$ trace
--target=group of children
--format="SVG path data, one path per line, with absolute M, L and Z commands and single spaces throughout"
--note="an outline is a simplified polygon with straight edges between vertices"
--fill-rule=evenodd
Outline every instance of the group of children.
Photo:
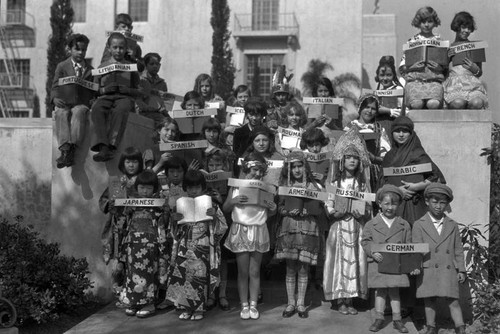
M 447 301 L 458 333 L 466 333 L 457 294 L 465 278 L 464 257 L 457 224 L 446 216 L 445 210 L 454 197 L 441 172 L 424 150 L 409 118 L 404 115 L 404 108 L 441 108 L 445 100 L 449 108 L 484 108 L 487 104 L 486 92 L 479 80 L 482 65 L 465 58 L 463 63 L 446 69 L 432 61 L 415 63 L 407 68 L 404 58 L 399 69 L 405 82 L 404 98 L 398 99 L 396 107 L 385 107 L 376 94 L 363 94 L 358 101 L 358 119 L 350 121 L 342 118 L 342 106 L 335 117 L 323 110 L 313 118 L 311 105 L 305 107 L 293 97 L 284 66 L 280 68 L 273 81 L 271 105 L 251 96 L 250 89 L 244 85 L 236 87 L 232 100 L 224 102 L 215 92 L 212 79 L 207 73 L 197 76 L 193 90 L 186 93 L 180 108 L 186 110 L 205 109 L 215 102 L 217 114 L 204 118 L 200 133 L 184 133 L 164 104 L 168 84 L 158 76 L 161 58 L 156 52 L 143 56 L 137 44 L 128 45 L 133 22 L 127 14 L 118 14 L 116 31 L 110 34 L 101 66 L 95 70 L 84 60 L 89 41 L 84 35 L 76 34 L 67 41 L 71 57 L 57 66 L 52 93 L 61 156 L 56 160 L 58 169 L 73 166 L 75 149 L 82 142 L 89 110 L 93 126 L 91 145 L 95 162 L 112 160 L 120 144 L 129 112 L 136 112 L 155 121 L 155 145 L 143 152 L 132 146 L 122 151 L 118 167 L 123 174 L 119 182 L 123 194 L 107 188 L 99 201 L 101 210 L 108 215 L 102 237 L 106 264 L 112 259 L 114 288 L 127 314 L 145 318 L 160 309 L 176 305 L 182 320 L 201 320 L 216 303 L 224 310 L 231 309 L 226 294 L 228 256 L 235 256 L 238 270 L 237 285 L 242 319 L 259 319 L 257 306 L 261 299 L 260 274 L 264 255 L 270 251 L 275 260 L 287 262 L 285 282 L 288 300 L 282 317 L 309 317 L 305 297 L 311 274 L 320 280 L 326 299 L 342 314 L 355 316 L 354 298 L 368 299 L 370 287 L 375 290 L 374 305 L 375 320 L 369 330 L 375 332 L 384 327 L 385 302 L 389 296 L 394 328 L 403 333 L 409 332 L 402 321 L 402 308 L 413 308 L 415 296 L 424 300 L 428 334 L 436 333 L 436 298 L 443 297 Z M 374 245 L 386 244 L 424 243 L 430 245 L 421 265 L 409 273 L 386 273 L 378 267 L 387 255 Z M 380 61 L 376 74 L 377 90 L 390 90 L 404 87 L 397 76 L 393 56 L 384 56 Z M 412 25 L 421 30 L 412 40 L 439 39 L 431 30 L 441 23 L 432 7 L 418 9 Z M 456 14 L 451 26 L 457 34 L 455 44 L 467 41 L 476 24 L 468 12 Z M 278 186 L 328 194 L 322 201 L 278 194 Z M 332 98 L 336 95 L 331 81 L 323 76 L 313 87 L 313 97 Z M 207 145 L 200 149 L 180 151 L 165 149 L 165 145 L 204 139 Z M 238 179 L 230 186 L 216 187 L 207 176 L 223 171 Z M 252 182 L 272 194 L 272 200 L 256 201 L 246 189 Z M 235 114 L 225 113 L 226 104 L 244 110 L 243 122 L 235 125 L 230 118 Z M 116 205 L 120 198 L 154 199 L 151 205 Z M 372 203 L 356 197 L 359 193 L 376 195 Z M 315 159 L 327 162 L 321 169 L 313 168 Z M 391 173 L 393 169 L 412 172 Z M 339 190 L 352 196 L 338 195 Z

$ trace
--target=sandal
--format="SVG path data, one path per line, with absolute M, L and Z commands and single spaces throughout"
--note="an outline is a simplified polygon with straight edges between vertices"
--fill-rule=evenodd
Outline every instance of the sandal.
M 213 309 L 217 304 L 217 303 L 216 299 L 212 296 L 209 296 L 206 303 L 206 310 L 208 311 Z
M 135 316 L 137 312 L 137 310 L 133 308 L 129 308 L 125 309 L 125 314 L 129 316 Z
M 179 319 L 184 320 L 189 320 L 191 318 L 192 314 L 189 312 L 184 312 L 179 315 Z
M 156 309 L 161 310 L 171 310 L 175 308 L 175 306 L 169 300 L 165 299 L 156 306 Z
M 136 316 L 139 318 L 145 318 L 154 314 L 155 312 L 155 306 L 153 305 L 146 305 L 146 306 L 136 312 Z
M 221 310 L 226 311 L 230 310 L 230 305 L 227 298 L 224 296 L 220 297 L 219 298 L 219 306 Z
M 250 317 L 250 305 L 247 303 L 242 303 L 241 305 L 240 318 L 244 320 L 248 320 Z
M 260 316 L 260 314 L 256 307 L 257 307 L 257 302 L 255 301 L 251 301 L 250 304 L 250 311 L 249 309 L 250 318 L 255 320 L 259 318 Z
M 193 321 L 198 321 L 203 319 L 204 317 L 204 316 L 203 312 L 195 312 L 191 315 L 190 320 Z

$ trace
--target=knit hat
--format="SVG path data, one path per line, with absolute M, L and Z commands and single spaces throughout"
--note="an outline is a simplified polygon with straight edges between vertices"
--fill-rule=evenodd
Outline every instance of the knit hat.
M 403 199 L 404 195 L 401 189 L 391 184 L 385 184 L 385 185 L 378 189 L 377 194 L 376 192 L 377 201 L 382 201 L 383 198 L 386 193 L 394 193 L 400 196 L 401 202 Z
M 282 92 L 289 93 L 290 91 L 289 83 L 291 80 L 294 74 L 290 74 L 287 78 L 286 73 L 286 65 L 282 65 L 277 68 L 277 69 L 273 77 L 272 86 L 272 93 Z
M 405 130 L 411 132 L 409 133 L 413 133 L 414 129 L 414 124 L 412 120 L 406 116 L 399 116 L 393 121 L 391 129 L 391 133 L 396 132 L 399 130 Z
M 451 189 L 451 188 L 446 185 L 441 183 L 433 182 L 427 186 L 424 192 L 424 197 L 427 198 L 432 194 L 439 194 L 447 196 L 450 203 L 454 198 L 453 193 Z

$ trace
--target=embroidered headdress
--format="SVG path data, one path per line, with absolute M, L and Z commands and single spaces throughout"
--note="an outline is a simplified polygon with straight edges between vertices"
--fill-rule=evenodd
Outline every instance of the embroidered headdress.
M 273 77 L 272 86 L 272 93 L 282 92 L 289 93 L 290 91 L 289 83 L 293 77 L 293 73 L 286 77 L 286 66 L 284 65 L 280 65 L 282 66 L 279 66 L 275 73 Z

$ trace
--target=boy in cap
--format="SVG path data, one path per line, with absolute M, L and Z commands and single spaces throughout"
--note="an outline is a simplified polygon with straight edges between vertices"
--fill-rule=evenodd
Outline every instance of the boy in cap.
M 413 224 L 412 243 L 428 243 L 430 252 L 424 255 L 423 271 L 417 278 L 417 298 L 424 298 L 426 321 L 427 326 L 425 334 L 437 334 L 435 321 L 436 315 L 436 298 L 445 298 L 450 309 L 450 313 L 456 328 L 456 333 L 465 334 L 465 327 L 462 312 L 459 302 L 459 283 L 464 283 L 466 278 L 464 258 L 464 253 L 459 230 L 457 223 L 445 215 L 445 210 L 453 198 L 452 190 L 446 185 L 439 183 L 432 183 L 426 187 L 424 194 L 425 202 L 428 208 L 428 212 Z

